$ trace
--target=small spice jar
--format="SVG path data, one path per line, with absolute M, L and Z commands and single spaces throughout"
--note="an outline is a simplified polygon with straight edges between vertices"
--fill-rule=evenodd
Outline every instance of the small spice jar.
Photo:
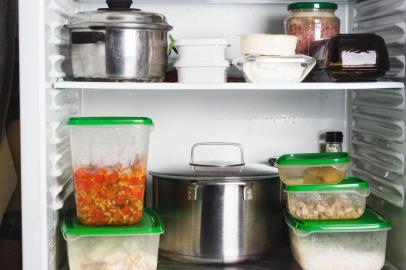
M 285 20 L 285 34 L 294 35 L 298 37 L 298 42 L 296 50 L 296 54 L 303 54 L 312 56 L 313 54 L 322 43 L 322 41 L 336 36 L 340 33 L 340 20 L 336 17 L 334 13 L 337 8 L 337 4 L 326 2 L 299 2 L 288 5 L 288 10 L 290 11 L 290 15 Z

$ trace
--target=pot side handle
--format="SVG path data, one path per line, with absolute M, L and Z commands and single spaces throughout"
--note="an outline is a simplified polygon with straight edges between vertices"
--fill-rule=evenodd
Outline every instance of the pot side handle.
M 198 190 L 201 186 L 206 185 L 218 185 L 229 186 L 233 185 L 235 186 L 242 187 L 243 189 L 242 199 L 245 201 L 248 201 L 253 199 L 253 185 L 252 183 L 238 182 L 234 182 L 229 183 L 219 183 L 207 184 L 191 183 L 187 185 L 187 200 L 194 201 L 198 200 Z
M 105 42 L 105 34 L 102 32 L 84 31 L 86 32 L 73 32 L 71 38 L 71 43 L 74 44 L 94 44 L 100 42 Z

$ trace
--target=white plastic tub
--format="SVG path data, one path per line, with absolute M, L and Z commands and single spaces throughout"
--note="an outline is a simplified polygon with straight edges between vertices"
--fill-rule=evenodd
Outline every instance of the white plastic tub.
M 229 61 L 224 60 L 220 61 L 211 62 L 205 61 L 179 61 L 174 64 L 177 70 L 179 83 L 225 83 L 227 75 L 227 69 L 229 65 Z
M 386 249 L 387 233 L 391 226 L 388 220 L 374 211 L 367 208 L 365 213 L 361 218 L 356 220 L 334 221 L 330 220 L 326 221 L 299 221 L 290 216 L 286 215 L 286 221 L 289 227 L 291 249 L 294 257 L 298 264 L 305 270 L 379 270 L 384 266 Z
M 69 266 L 70 270 L 128 270 L 132 269 L 143 270 L 154 270 L 157 268 L 159 244 L 160 234 L 163 234 L 163 225 L 157 214 L 153 211 L 146 208 L 143 217 L 139 224 L 131 226 L 85 226 L 80 224 L 77 220 L 74 213 L 68 214 L 65 218 L 62 225 L 62 232 L 67 243 Z
M 178 51 L 179 59 L 181 61 L 200 60 L 215 61 L 225 60 L 226 48 L 230 46 L 229 42 L 225 39 L 184 39 L 175 42 L 175 47 Z

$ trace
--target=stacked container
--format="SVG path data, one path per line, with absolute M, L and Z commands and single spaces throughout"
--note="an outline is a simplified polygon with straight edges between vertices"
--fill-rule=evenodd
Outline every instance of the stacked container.
M 225 58 L 225 53 L 226 49 L 229 45 L 228 41 L 224 39 L 184 39 L 176 42 L 175 46 L 178 51 L 179 57 L 175 64 L 178 74 L 178 81 L 181 83 L 222 83 L 226 82 L 227 69 L 229 66 L 229 62 Z
M 142 117 L 75 117 L 69 119 L 67 124 L 70 128 L 70 137 L 76 206 L 76 213 L 67 214 L 63 223 L 62 230 L 68 243 L 69 264 L 71 270 L 92 269 L 140 269 L 155 270 L 157 265 L 157 258 L 159 242 L 159 236 L 163 231 L 163 226 L 157 214 L 151 210 L 144 208 L 144 197 L 146 181 L 149 138 L 153 123 L 151 119 Z
M 368 183 L 355 177 L 345 177 L 350 163 L 350 158 L 347 153 L 313 153 L 311 154 L 296 154 L 284 155 L 277 160 L 277 165 L 281 179 L 284 183 L 284 190 L 287 195 L 287 211 L 285 215 L 285 220 L 289 228 L 292 253 L 299 264 L 304 270 L 316 270 L 320 269 L 339 270 L 379 270 L 384 266 L 385 257 L 387 232 L 391 227 L 388 220 L 371 209 L 366 209 L 366 200 L 370 192 Z

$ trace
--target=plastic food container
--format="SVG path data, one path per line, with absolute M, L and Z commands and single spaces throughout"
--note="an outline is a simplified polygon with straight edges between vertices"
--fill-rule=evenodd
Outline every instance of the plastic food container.
M 215 61 L 204 61 L 192 60 L 190 61 L 176 61 L 175 65 L 178 75 L 178 82 L 181 83 L 225 83 L 227 75 L 227 69 L 230 64 L 227 60 Z
M 291 56 L 295 55 L 295 50 L 297 45 L 298 39 L 296 36 L 290 35 L 283 35 L 261 34 L 249 34 L 240 36 L 240 49 L 241 55 L 257 55 L 280 56 Z
M 336 17 L 334 13 L 337 8 L 337 4 L 328 2 L 299 2 L 288 5 L 288 9 L 290 13 L 289 17 L 285 19 L 285 34 L 294 35 L 298 37 L 298 44 L 296 49 L 296 53 L 312 56 L 315 49 L 313 46 L 316 41 L 324 40 L 336 36 L 340 33 L 340 20 Z
M 87 225 L 114 225 L 135 224 L 141 219 L 143 208 L 149 140 L 149 136 L 153 125 L 152 119 L 137 117 L 77 117 L 69 119 L 67 124 L 70 128 L 70 138 L 77 214 L 80 222 Z
M 315 65 L 315 60 L 312 58 L 304 55 L 288 56 L 259 56 L 249 55 L 235 61 L 235 65 L 243 72 L 244 76 L 248 82 L 259 83 L 299 83 L 305 78 Z
M 374 81 L 384 76 L 389 69 L 389 58 L 387 48 L 383 38 L 374 34 L 347 34 L 340 35 L 322 43 L 323 43 L 314 54 L 318 64 L 312 74 L 314 80 L 323 82 L 338 81 Z
M 365 210 L 367 197 L 370 193 L 368 183 L 360 179 L 353 177 L 347 177 L 341 183 L 334 185 L 312 185 L 284 186 L 284 190 L 287 194 L 288 208 L 290 215 L 297 219 L 304 220 L 324 220 L 339 219 L 343 220 L 350 219 L 356 219 L 362 216 Z
M 294 257 L 298 264 L 305 270 L 379 270 L 384 266 L 386 249 L 387 233 L 391 228 L 390 222 L 385 217 L 368 208 L 361 218 L 354 220 L 300 221 L 286 214 L 285 219 L 289 229 L 291 248 Z
M 278 167 L 280 179 L 287 185 L 309 185 L 332 184 L 337 184 L 342 181 L 346 174 L 349 167 L 350 159 L 348 153 L 340 152 L 342 153 L 318 153 L 296 154 L 289 154 L 281 156 L 276 163 L 277 169 Z
M 141 220 L 137 225 L 127 226 L 85 226 L 79 223 L 74 213 L 71 212 L 66 215 L 62 223 L 62 233 L 67 243 L 67 250 L 70 270 L 87 270 L 122 269 L 155 270 L 157 266 L 160 235 L 164 232 L 163 224 L 158 215 L 152 210 L 148 209 L 144 209 L 144 214 Z
M 179 61 L 199 60 L 214 61 L 224 60 L 226 56 L 226 48 L 230 46 L 229 42 L 225 39 L 185 39 L 176 41 L 175 46 L 178 52 L 179 57 Z

